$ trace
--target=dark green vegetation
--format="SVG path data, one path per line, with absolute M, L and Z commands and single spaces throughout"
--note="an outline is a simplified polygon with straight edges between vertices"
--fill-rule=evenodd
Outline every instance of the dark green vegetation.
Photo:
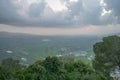
M 68 36 L 38 36 L 28 35 L 20 34 L 8 33 L 4 33 L 0 35 L 0 60 L 11 57 L 15 59 L 18 59 L 26 64 L 30 64 L 38 60 L 43 59 L 48 56 L 64 55 L 67 54 L 71 53 L 76 54 L 80 54 L 82 50 L 83 51 L 87 53 L 89 53 L 85 56 L 78 56 L 74 58 L 77 59 L 81 59 L 88 63 L 92 61 L 88 60 L 88 57 L 93 56 L 94 56 L 92 49 L 92 45 L 96 42 L 100 40 L 100 38 L 96 37 L 91 37 L 85 36 L 87 37 L 79 36 L 70 37 Z
M 104 77 L 100 75 L 95 73 L 93 69 L 89 66 L 80 61 L 66 61 L 64 62 L 56 57 L 48 57 L 44 60 L 38 61 L 31 65 L 27 67 L 21 65 L 18 60 L 14 60 L 10 58 L 3 60 L 0 66 L 0 80 L 106 80 L 105 77 Z
M 108 36 L 110 37 L 105 37 L 103 38 L 103 42 L 96 43 L 93 47 L 95 54 L 95 59 L 93 63 L 93 67 L 95 68 L 96 72 L 100 74 L 105 75 L 108 79 L 109 80 L 111 76 L 114 77 L 115 77 L 117 78 L 115 80 L 120 80 L 120 78 L 119 76 L 120 76 L 120 37 L 118 36 Z M 118 76 L 119 78 L 117 79 Z

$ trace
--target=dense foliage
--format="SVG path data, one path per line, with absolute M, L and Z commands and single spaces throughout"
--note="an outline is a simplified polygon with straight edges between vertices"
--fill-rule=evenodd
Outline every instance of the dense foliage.
M 113 76 L 115 75 L 111 75 L 113 71 L 115 74 L 116 72 L 114 72 L 114 70 L 119 69 L 120 69 L 120 37 L 118 36 L 108 36 L 110 37 L 105 37 L 103 38 L 103 42 L 99 42 L 94 45 L 93 48 L 93 49 L 95 53 L 95 59 L 93 63 L 93 67 L 95 68 L 96 72 L 99 72 L 97 73 L 102 74 L 109 78 L 112 76 Z M 117 72 L 118 74 L 118 72 L 119 70 L 117 70 Z M 119 74 L 120 76 L 120 71 Z
M 58 60 L 60 59 L 56 57 L 48 57 L 44 60 L 35 62 L 35 63 L 27 67 L 21 65 L 18 60 L 8 59 L 3 60 L 0 66 L 0 80 L 105 80 L 105 78 L 95 73 L 93 69 L 87 65 L 80 61 L 67 61 L 63 62 L 62 60 Z

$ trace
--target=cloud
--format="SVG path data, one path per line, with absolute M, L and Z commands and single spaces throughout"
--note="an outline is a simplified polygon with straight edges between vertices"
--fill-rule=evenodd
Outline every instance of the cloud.
M 43 12 L 45 8 L 46 4 L 43 0 L 42 2 L 38 3 L 33 3 L 35 4 L 30 5 L 28 14 L 29 14 L 30 17 L 40 17 L 40 16 Z
M 102 0 L 59 0 L 56 2 L 51 1 L 53 0 L 30 0 L 32 1 L 26 0 L 0 0 L 0 24 L 5 24 L 19 26 L 34 26 L 55 27 L 75 27 L 75 26 L 79 27 L 93 25 L 108 25 L 112 23 L 117 21 L 118 22 L 120 21 L 119 19 L 120 17 L 119 12 L 119 2 L 118 0 L 112 1 L 113 0 L 107 0 L 103 2 L 107 4 L 107 6 L 101 6 L 100 1 Z M 109 10 L 113 10 L 112 11 L 110 14 Z M 112 4 L 113 1 L 113 5 Z M 57 6 L 58 4 L 58 8 Z M 57 7 L 54 7 L 55 6 Z
M 19 15 L 18 16 L 17 9 L 13 4 L 11 0 L 0 0 L 0 23 L 5 24 L 12 24 L 10 23 L 14 24 L 18 23 L 16 22 L 20 20 L 17 18 Z M 21 17 L 19 17 L 19 18 L 20 18 Z
M 76 2 L 71 3 L 68 7 L 70 11 L 71 16 L 73 19 L 74 22 L 75 20 L 78 25 L 97 25 L 101 24 L 100 18 L 99 20 L 100 14 L 102 9 L 99 3 L 99 0 L 88 0 L 90 1 L 84 0 L 79 0 Z M 74 20 L 75 16 L 77 19 Z
M 106 7 L 108 10 L 112 10 L 112 15 L 113 15 L 115 20 L 116 20 L 117 23 L 120 23 L 120 0 L 104 0 L 105 4 L 106 2 Z

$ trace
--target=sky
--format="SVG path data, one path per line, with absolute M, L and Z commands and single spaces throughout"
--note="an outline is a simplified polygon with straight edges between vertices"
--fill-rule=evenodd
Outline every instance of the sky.
M 84 35 L 108 35 L 118 33 L 120 33 L 120 8 L 119 3 L 120 5 L 120 0 L 0 0 L 0 32 L 4 32 L 21 33 L 39 35 Z

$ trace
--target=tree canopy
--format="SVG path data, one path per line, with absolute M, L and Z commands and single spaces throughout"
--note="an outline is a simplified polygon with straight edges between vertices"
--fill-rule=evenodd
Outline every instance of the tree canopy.
M 7 59 L 3 60 L 0 66 L 0 80 L 105 80 L 105 78 L 95 73 L 93 69 L 88 65 L 85 64 L 81 61 L 65 61 L 63 64 L 63 61 L 56 57 L 48 57 L 44 60 L 38 61 L 27 67 L 23 67 L 19 62 L 19 61 L 11 59 Z M 12 68 L 7 68 L 10 67 Z
M 96 43 L 93 47 L 93 49 L 95 53 L 95 60 L 93 62 L 93 67 L 95 68 L 96 72 L 97 72 L 104 75 L 108 77 L 110 77 L 111 71 L 113 71 L 116 67 L 120 68 L 120 37 L 118 36 L 110 36 L 108 37 L 104 37 L 102 42 L 100 42 Z

